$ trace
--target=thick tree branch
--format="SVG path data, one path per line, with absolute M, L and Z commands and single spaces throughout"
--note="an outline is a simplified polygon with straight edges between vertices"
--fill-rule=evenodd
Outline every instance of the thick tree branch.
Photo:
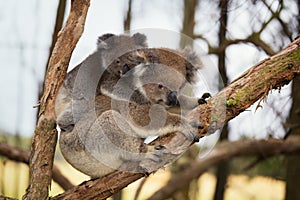
M 55 98 L 59 88 L 65 77 L 68 65 L 72 53 L 83 31 L 86 16 L 88 8 L 89 8 L 90 0 L 71 0 L 71 10 L 66 24 L 59 34 L 48 65 L 44 87 L 43 95 L 40 101 L 40 109 L 38 122 L 35 129 L 35 133 L 32 144 L 30 160 L 30 181 L 28 189 L 27 187 L 27 192 L 23 198 L 26 199 L 48 199 L 48 192 L 52 177 L 52 170 L 55 148 L 57 140 L 57 134 L 54 109 Z
M 199 134 L 203 136 L 214 132 L 222 127 L 224 123 L 235 117 L 253 104 L 259 100 L 263 100 L 271 90 L 279 88 L 289 83 L 293 79 L 295 75 L 300 74 L 300 38 L 291 43 L 288 47 L 271 57 L 266 59 L 255 66 L 251 68 L 225 88 L 204 105 L 202 105 L 192 111 L 190 117 L 195 117 L 200 116 L 200 120 L 205 127 L 203 130 L 199 130 Z
M 123 172 L 120 172 L 116 171 L 100 179 L 96 179 L 84 182 L 78 186 L 75 187 L 69 190 L 64 193 L 54 197 L 50 199 L 52 200 L 56 200 L 79 199 L 84 199 L 86 200 L 91 199 L 89 200 L 95 199 L 99 200 L 101 199 L 105 199 L 111 196 L 116 193 L 121 189 L 133 182 L 146 175 L 142 174 L 135 174 Z
M 257 100 L 265 98 L 269 91 L 273 89 L 279 88 L 288 83 L 294 78 L 294 76 L 300 73 L 300 51 L 299 47 L 300 43 L 300 38 L 298 38 L 285 49 L 273 56 L 263 61 L 250 69 L 212 98 L 208 103 L 193 110 L 190 116 L 195 119 L 199 117 L 204 127 L 203 129 L 199 130 L 199 135 L 204 136 L 210 134 L 221 128 L 223 124 L 233 118 L 256 102 Z M 64 193 L 53 198 L 54 199 L 72 199 L 76 198 L 87 199 L 91 199 L 97 197 L 97 199 L 104 199 L 117 192 L 132 182 L 144 176 L 144 174 L 133 174 L 121 172 L 114 172 L 114 173 L 99 179 L 87 181 L 76 187 Z M 157 143 L 163 143 L 175 135 L 171 135 L 166 137 L 156 140 Z
M 9 145 L 3 142 L 0 142 L 0 155 L 2 155 L 6 157 L 11 160 L 17 161 L 18 162 L 22 162 L 26 164 L 29 164 L 30 151 L 24 150 L 20 148 Z M 53 176 L 53 180 L 59 184 L 64 190 L 67 190 L 75 186 L 61 173 L 61 171 L 54 165 L 52 170 Z
M 192 180 L 199 177 L 203 173 L 208 169 L 213 166 L 223 161 L 231 159 L 235 157 L 241 156 L 260 155 L 266 157 L 272 156 L 280 154 L 287 154 L 300 153 L 300 137 L 292 137 L 287 140 L 274 139 L 264 140 L 256 140 L 252 139 L 246 140 L 242 140 L 234 142 L 223 142 L 212 150 L 209 155 L 202 159 L 194 162 L 188 167 L 178 174 L 173 176 L 165 186 L 151 196 L 148 200 L 166 199 L 171 197 L 175 192 L 185 187 Z

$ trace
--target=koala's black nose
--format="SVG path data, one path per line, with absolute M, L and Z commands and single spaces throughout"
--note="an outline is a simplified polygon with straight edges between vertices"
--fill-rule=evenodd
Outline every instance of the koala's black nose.
M 175 91 L 173 91 L 169 93 L 167 97 L 167 103 L 165 104 L 174 106 L 176 105 L 180 105 L 179 104 L 177 97 L 177 92 Z
M 129 70 L 130 72 L 130 67 L 126 64 L 124 65 L 123 66 L 121 70 L 121 75 L 122 75 L 126 74 Z

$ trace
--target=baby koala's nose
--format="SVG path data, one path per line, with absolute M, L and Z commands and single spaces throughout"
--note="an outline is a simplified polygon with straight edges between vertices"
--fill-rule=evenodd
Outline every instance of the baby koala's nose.
M 168 94 L 167 98 L 167 102 L 166 104 L 170 106 L 180 105 L 179 104 L 177 97 L 177 93 L 176 91 L 172 91 Z

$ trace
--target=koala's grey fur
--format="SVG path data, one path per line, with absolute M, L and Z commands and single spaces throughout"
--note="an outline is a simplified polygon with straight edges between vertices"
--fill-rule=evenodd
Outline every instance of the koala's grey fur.
M 62 129 L 70 131 L 74 126 L 74 125 L 81 117 L 83 112 L 87 112 L 88 108 L 87 106 L 89 101 L 93 100 L 97 95 L 101 94 L 100 85 L 111 85 L 116 83 L 120 76 L 116 75 L 116 71 L 120 71 L 125 64 L 130 65 L 135 65 L 136 62 L 141 62 L 139 56 L 132 53 L 131 56 L 118 58 L 119 57 L 129 51 L 133 51 L 139 48 L 147 47 L 145 35 L 137 33 L 132 36 L 122 35 L 117 36 L 112 34 L 106 34 L 98 38 L 97 46 L 97 50 L 86 58 L 85 60 L 68 73 L 60 89 L 56 98 L 56 102 L 55 111 L 58 123 Z
M 180 115 L 167 111 L 174 107 L 179 107 L 187 103 L 186 109 L 195 108 L 199 103 L 198 99 L 179 94 L 181 89 L 187 82 L 193 83 L 195 73 L 202 66 L 200 61 L 189 49 L 182 52 L 160 48 L 144 48 L 146 40 L 139 34 L 135 36 L 119 36 L 105 35 L 99 38 L 97 51 L 69 73 L 59 92 L 55 108 L 58 123 L 62 129 L 60 137 L 60 146 L 62 153 L 68 162 L 80 171 L 93 177 L 103 176 L 117 169 L 128 171 L 148 173 L 158 169 L 171 160 L 178 156 L 179 150 L 171 149 L 143 143 L 147 136 L 161 136 L 180 131 L 190 142 L 197 138 L 197 128 L 202 128 L 199 121 L 191 121 Z M 102 40 L 113 37 L 114 38 L 109 44 L 116 48 L 132 48 L 133 50 L 116 58 L 112 55 L 123 51 L 119 50 L 107 49 L 109 45 Z M 176 102 L 171 104 L 167 101 L 170 92 L 176 92 Z M 137 36 L 139 42 L 135 42 Z M 123 69 L 125 63 L 127 69 Z M 161 87 L 160 82 L 165 85 Z M 100 64 L 95 66 L 95 62 Z

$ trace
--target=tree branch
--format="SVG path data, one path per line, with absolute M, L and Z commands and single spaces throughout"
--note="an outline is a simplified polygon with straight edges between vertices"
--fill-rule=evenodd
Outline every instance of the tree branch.
M 206 104 L 199 106 L 190 113 L 190 118 L 201 117 L 199 119 L 206 128 L 199 130 L 199 134 L 203 136 L 210 134 L 223 127 L 223 124 L 238 115 L 257 101 L 265 99 L 269 91 L 279 88 L 289 83 L 296 75 L 300 74 L 300 37 L 293 42 L 289 46 L 273 56 L 264 60 L 248 70 L 242 75 L 225 88 L 215 96 Z
M 211 54 L 219 54 L 223 51 L 229 46 L 234 44 L 245 43 L 251 43 L 260 48 L 267 54 L 270 56 L 271 56 L 277 53 L 267 44 L 262 40 L 260 38 L 258 33 L 253 33 L 246 38 L 244 39 L 240 39 L 226 40 L 221 46 L 217 47 L 213 47 L 209 45 L 209 48 L 208 53 Z
M 299 47 L 300 43 L 300 37 L 287 47 L 275 55 L 263 61 L 250 69 L 216 95 L 206 104 L 201 105 L 192 111 L 189 117 L 196 119 L 199 118 L 205 128 L 199 130 L 199 135 L 204 136 L 210 134 L 221 128 L 223 124 L 236 116 L 249 107 L 258 100 L 266 97 L 269 91 L 273 89 L 279 88 L 288 83 L 293 79 L 295 75 L 300 74 L 300 51 Z M 87 181 L 76 187 L 64 193 L 53 198 L 54 199 L 72 199 L 76 198 L 85 199 L 91 199 L 97 197 L 97 199 L 105 199 L 125 187 L 132 182 L 146 175 L 143 174 L 133 174 L 122 172 L 115 172 L 99 179 Z M 155 142 L 160 144 L 166 142 L 170 137 L 174 137 L 174 135 L 169 135 L 169 136 L 157 139 Z
M 40 101 L 40 108 L 39 117 L 32 144 L 30 160 L 30 181 L 28 189 L 27 187 L 27 192 L 22 199 L 48 199 L 48 192 L 52 177 L 52 170 L 55 148 L 57 140 L 56 119 L 54 111 L 55 98 L 59 88 L 65 77 L 68 65 L 72 53 L 83 31 L 86 15 L 90 4 L 90 0 L 71 0 L 71 10 L 65 26 L 60 32 L 48 65 L 46 78 L 44 84 L 44 88 L 43 95 Z
M 89 200 L 96 199 L 98 200 L 105 199 L 111 196 L 116 193 L 121 189 L 133 182 L 146 175 L 144 174 L 134 174 L 126 172 L 120 172 L 116 171 L 102 178 L 98 179 L 96 179 L 84 182 L 77 186 L 63 193 L 52 198 L 51 199 L 51 200 L 55 200 L 78 199 L 82 199 Z
M 20 149 L 20 148 L 9 145 L 3 142 L 0 142 L 0 154 L 6 157 L 11 160 L 17 161 L 18 162 L 22 162 L 26 164 L 30 164 L 29 163 L 30 152 L 26 150 Z M 53 176 L 53 180 L 59 184 L 64 190 L 67 190 L 75 186 L 61 173 L 61 171 L 54 165 L 52 170 Z
M 166 199 L 171 197 L 175 192 L 185 187 L 192 180 L 199 177 L 203 173 L 208 169 L 213 166 L 223 161 L 229 160 L 234 157 L 243 156 L 257 155 L 261 155 L 265 157 L 272 156 L 280 154 L 285 154 L 300 153 L 300 136 L 295 136 L 297 137 L 292 137 L 287 140 L 276 139 L 262 140 L 256 140 L 252 139 L 246 140 L 242 140 L 234 142 L 223 142 L 212 150 L 209 155 L 202 159 L 194 162 L 188 167 L 181 172 L 177 174 L 172 176 L 168 183 L 162 188 L 151 196 L 148 200 Z

